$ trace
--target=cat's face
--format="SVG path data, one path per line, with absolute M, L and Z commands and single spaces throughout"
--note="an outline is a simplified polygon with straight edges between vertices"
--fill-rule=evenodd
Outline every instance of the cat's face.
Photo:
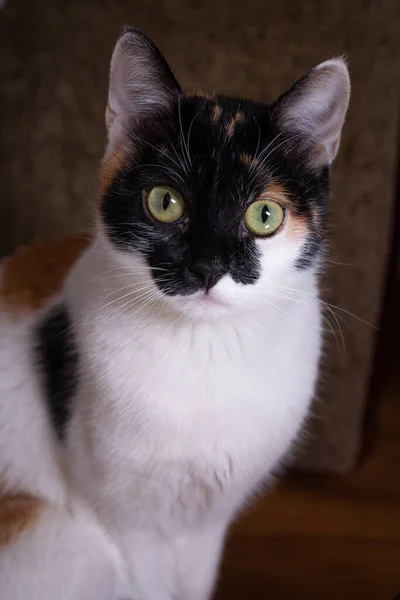
M 109 144 L 103 166 L 103 188 L 101 214 L 106 233 L 123 264 L 130 265 L 143 284 L 151 282 L 157 295 L 176 310 L 195 316 L 218 315 L 235 307 L 255 308 L 268 305 L 268 298 L 280 298 L 301 273 L 316 266 L 324 239 L 329 190 L 329 166 L 336 152 L 348 100 L 348 79 L 346 67 L 339 61 L 330 61 L 313 71 L 270 107 L 252 101 L 215 96 L 185 96 L 156 48 L 138 32 L 129 29 L 118 42 L 112 61 L 108 112 Z

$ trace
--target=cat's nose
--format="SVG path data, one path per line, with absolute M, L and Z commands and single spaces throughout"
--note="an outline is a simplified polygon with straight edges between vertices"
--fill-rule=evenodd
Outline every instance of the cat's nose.
M 227 272 L 225 267 L 221 265 L 215 264 L 209 264 L 198 261 L 190 266 L 190 271 L 196 275 L 199 279 L 207 293 L 223 276 Z

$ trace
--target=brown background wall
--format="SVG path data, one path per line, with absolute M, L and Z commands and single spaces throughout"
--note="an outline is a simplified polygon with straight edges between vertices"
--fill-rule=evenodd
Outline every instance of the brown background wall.
M 81 229 L 90 223 L 96 184 L 96 173 L 104 142 L 103 120 L 107 80 L 107 68 L 112 47 L 123 23 L 136 25 L 157 41 L 186 89 L 246 95 L 268 102 L 312 65 L 338 54 L 346 54 L 350 62 L 354 90 L 351 109 L 333 179 L 332 240 L 332 260 L 343 264 L 331 264 L 325 292 L 327 300 L 373 324 L 378 324 L 387 254 L 390 243 L 398 112 L 400 4 L 397 0 L 317 0 L 297 1 L 239 0 L 189 1 L 123 0 L 117 1 L 9 0 L 0 16 L 1 131 L 0 194 L 0 252 L 8 252 L 17 244 Z M 358 452 L 360 430 L 376 330 L 337 310 L 347 349 L 338 351 L 330 338 L 324 364 L 324 375 L 308 450 L 300 455 L 304 468 L 345 470 L 352 465 Z

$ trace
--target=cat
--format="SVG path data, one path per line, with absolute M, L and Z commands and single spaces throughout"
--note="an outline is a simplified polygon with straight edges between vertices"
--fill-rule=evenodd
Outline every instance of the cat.
M 318 376 L 322 331 L 318 283 L 323 263 L 328 214 L 330 167 L 337 153 L 349 99 L 349 74 L 342 58 L 329 60 L 312 69 L 271 105 L 219 95 L 185 95 L 162 54 L 150 39 L 135 29 L 127 28 L 118 40 L 112 56 L 107 114 L 108 141 L 102 164 L 94 232 L 22 249 L 0 265 L 0 599 L 4 600 L 208 600 L 213 594 L 226 532 L 233 518 L 272 476 L 289 452 L 308 414 Z

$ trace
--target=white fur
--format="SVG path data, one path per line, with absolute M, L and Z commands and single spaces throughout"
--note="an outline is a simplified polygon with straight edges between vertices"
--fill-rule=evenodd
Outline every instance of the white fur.
M 32 331 L 40 313 L 17 322 L 1 314 L 0 443 L 0 471 L 13 486 L 44 498 L 48 504 L 38 525 L 0 553 L 0 585 L 2 600 L 92 600 L 207 600 L 212 592 L 227 526 L 244 502 L 266 481 L 286 453 L 304 421 L 313 394 L 320 351 L 321 323 L 315 272 L 293 268 L 303 242 L 291 240 L 284 230 L 272 238 L 259 242 L 262 254 L 262 277 L 255 285 L 241 286 L 226 276 L 213 288 L 210 301 L 200 294 L 190 298 L 168 299 L 156 290 L 146 265 L 139 257 L 122 255 L 112 250 L 102 233 L 75 266 L 67 280 L 63 296 L 69 306 L 82 357 L 81 379 L 64 449 L 55 442 L 32 365 Z M 153 303 L 146 305 L 149 293 Z

